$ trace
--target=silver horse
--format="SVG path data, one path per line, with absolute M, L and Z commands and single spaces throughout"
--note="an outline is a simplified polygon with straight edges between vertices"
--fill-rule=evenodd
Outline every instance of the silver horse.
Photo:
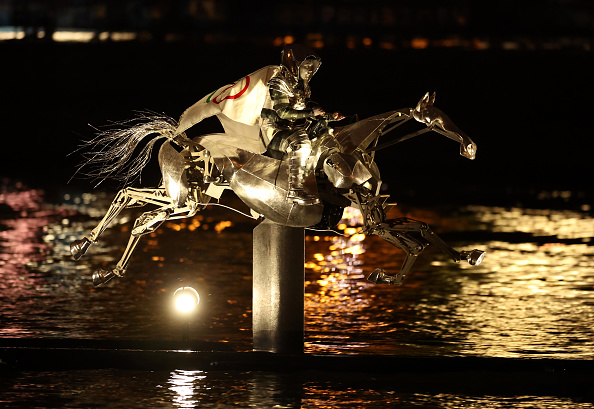
M 160 148 L 158 157 L 162 175 L 161 187 L 150 189 L 125 188 L 119 191 L 104 217 L 89 235 L 71 244 L 71 254 L 78 261 L 123 209 L 151 204 L 158 208 L 144 213 L 135 220 L 128 244 L 119 262 L 110 270 L 100 269 L 93 274 L 93 284 L 98 285 L 125 274 L 132 254 L 141 237 L 156 230 L 166 220 L 191 217 L 204 208 L 213 199 L 220 199 L 223 191 L 230 189 L 250 208 L 252 218 L 261 220 L 265 219 L 286 226 L 332 230 L 341 219 L 344 208 L 352 205 L 360 210 L 364 219 L 363 233 L 376 235 L 403 250 L 407 254 L 399 272 L 390 276 L 381 268 L 375 269 L 368 278 L 371 282 L 400 285 L 422 251 L 430 245 L 434 245 L 456 262 L 464 260 L 473 265 L 480 265 L 485 253 L 479 250 L 458 251 L 449 246 L 423 222 L 404 217 L 388 220 L 386 213 L 390 206 L 387 195 L 380 195 L 381 177 L 374 159 L 377 150 L 429 131 L 434 131 L 460 143 L 460 155 L 473 160 L 476 154 L 476 144 L 465 134 L 440 110 L 433 105 L 436 96 L 427 93 L 415 107 L 395 110 L 333 129 L 325 126 L 320 134 L 312 135 L 312 153 L 307 162 L 304 188 L 308 193 L 319 198 L 319 203 L 311 205 L 300 204 L 288 199 L 288 154 L 279 159 L 247 150 L 239 139 L 227 134 L 207 134 L 190 139 L 183 133 L 176 133 L 176 123 L 168 119 L 152 119 L 140 125 L 132 125 L 117 132 L 101 136 L 94 143 L 99 144 L 110 138 L 114 143 L 110 148 L 97 151 L 91 161 L 103 162 L 112 161 L 112 167 L 103 165 L 104 174 L 119 171 L 121 162 L 130 158 L 137 142 L 147 135 L 155 134 L 143 152 L 147 159 L 154 144 L 159 138 L 167 138 Z M 421 130 L 402 136 L 394 141 L 378 145 L 379 138 L 412 119 L 425 125 Z M 134 172 L 139 171 L 145 162 L 136 160 Z

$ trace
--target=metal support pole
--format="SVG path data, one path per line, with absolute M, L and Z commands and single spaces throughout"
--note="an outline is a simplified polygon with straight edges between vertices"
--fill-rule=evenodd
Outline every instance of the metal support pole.
M 305 254 L 304 229 L 280 225 L 265 220 L 254 229 L 253 244 L 253 350 L 287 354 L 302 354 L 304 345 L 304 258 Z

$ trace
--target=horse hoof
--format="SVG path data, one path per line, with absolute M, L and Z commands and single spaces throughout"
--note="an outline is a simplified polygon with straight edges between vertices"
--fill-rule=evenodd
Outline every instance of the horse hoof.
M 470 265 L 480 265 L 482 262 L 484 258 L 486 253 L 483 251 L 476 249 L 473 250 L 468 252 L 464 251 L 461 253 L 462 257 L 466 259 Z
M 95 272 L 92 276 L 92 281 L 94 286 L 99 286 L 106 283 L 116 276 L 113 272 L 101 269 Z
M 379 268 L 377 268 L 368 276 L 367 280 L 375 284 L 385 283 L 384 279 L 386 275 L 384 270 Z
M 81 240 L 76 240 L 70 244 L 70 251 L 72 255 L 75 260 L 79 260 L 86 252 L 92 243 L 88 238 L 85 237 Z
M 378 284 L 384 284 L 400 286 L 404 280 L 404 276 L 400 274 L 393 275 L 389 275 L 385 273 L 385 269 L 377 268 L 368 276 L 367 280 L 373 283 Z

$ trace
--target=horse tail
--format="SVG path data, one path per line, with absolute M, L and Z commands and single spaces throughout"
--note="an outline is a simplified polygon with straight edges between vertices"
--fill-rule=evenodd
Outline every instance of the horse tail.
M 137 180 L 141 180 L 141 172 L 149 161 L 155 143 L 162 139 L 172 140 L 176 136 L 177 122 L 168 116 L 151 113 L 141 113 L 135 118 L 120 122 L 113 122 L 108 129 L 98 131 L 93 139 L 84 141 L 77 151 L 82 151 L 83 161 L 75 173 L 79 173 L 96 181 L 98 185 L 107 179 L 111 179 L 121 182 L 123 186 L 128 186 Z M 143 141 L 147 141 L 138 155 L 134 155 L 137 148 Z

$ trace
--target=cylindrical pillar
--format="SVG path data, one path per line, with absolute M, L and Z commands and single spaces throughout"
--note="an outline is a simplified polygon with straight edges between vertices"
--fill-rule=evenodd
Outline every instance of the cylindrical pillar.
M 304 340 L 304 258 L 305 254 L 304 229 L 280 225 L 265 220 L 254 229 L 253 244 L 253 350 L 287 354 L 303 354 Z

